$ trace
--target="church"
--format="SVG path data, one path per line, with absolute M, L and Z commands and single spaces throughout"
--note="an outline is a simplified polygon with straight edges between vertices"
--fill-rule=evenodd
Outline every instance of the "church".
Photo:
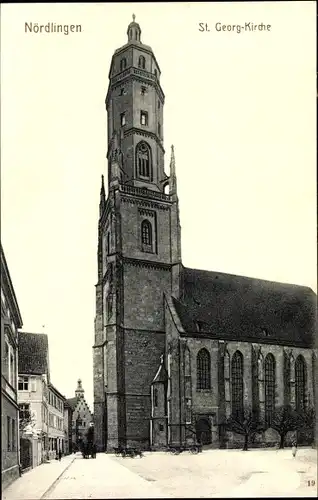
M 233 413 L 249 408 L 256 409 L 269 422 L 276 408 L 289 404 L 296 408 L 316 405 L 316 352 L 315 348 L 316 294 L 307 287 L 215 272 L 188 268 L 183 265 L 181 255 L 181 236 L 175 154 L 172 146 L 169 177 L 164 170 L 163 121 L 165 96 L 160 83 L 161 71 L 153 50 L 141 41 L 141 29 L 134 17 L 127 30 L 128 42 L 114 52 L 110 66 L 108 91 L 106 97 L 108 140 L 107 160 L 108 168 L 106 195 L 103 175 L 100 193 L 98 232 L 98 275 L 96 290 L 95 340 L 93 348 L 94 378 L 94 419 L 97 451 L 110 451 L 119 446 L 137 447 L 143 449 L 163 449 L 170 445 L 185 445 L 197 440 L 214 448 L 236 446 L 241 437 L 224 432 L 224 421 Z M 263 441 L 274 442 L 273 432 L 267 431 L 262 436 Z

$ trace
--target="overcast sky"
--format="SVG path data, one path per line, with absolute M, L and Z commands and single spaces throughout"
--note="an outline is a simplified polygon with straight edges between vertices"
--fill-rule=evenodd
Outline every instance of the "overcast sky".
M 141 40 L 152 47 L 162 72 L 161 83 L 166 96 L 164 112 L 164 140 L 166 151 L 166 170 L 169 174 L 170 145 L 175 146 L 182 231 L 182 257 L 185 266 L 305 285 L 316 289 L 316 35 L 315 2 L 259 2 L 252 3 L 100 4 L 15 4 L 1 6 L 1 207 L 2 226 L 1 238 L 23 319 L 25 331 L 44 332 L 49 335 L 51 378 L 57 388 L 68 397 L 74 396 L 77 378 L 81 376 L 89 405 L 93 400 L 92 346 L 94 341 L 95 288 L 97 273 L 97 232 L 100 177 L 106 173 L 106 121 L 105 100 L 111 56 L 127 39 L 126 31 L 133 12 L 142 29 Z M 68 34 L 25 33 L 25 23 L 81 24 L 83 32 Z M 249 22 L 271 24 L 270 32 L 216 32 L 214 23 L 241 24 Z M 209 23 L 210 32 L 199 32 L 198 22 Z

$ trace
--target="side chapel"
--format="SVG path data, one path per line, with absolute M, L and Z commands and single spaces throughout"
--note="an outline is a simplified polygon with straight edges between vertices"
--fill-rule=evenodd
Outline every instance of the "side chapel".
M 163 118 L 165 96 L 160 83 L 161 70 L 151 47 L 141 42 L 141 28 L 134 18 L 127 30 L 128 42 L 115 51 L 111 60 L 106 106 L 108 121 L 108 152 L 107 199 L 103 175 L 100 196 L 98 231 L 98 278 L 96 290 L 95 342 L 93 348 L 94 372 L 94 416 L 96 443 L 99 451 L 111 450 L 119 445 L 159 449 L 171 444 L 189 443 L 196 439 L 214 447 L 235 446 L 236 435 L 225 438 L 221 425 L 231 413 L 251 407 L 261 412 L 269 422 L 276 407 L 289 403 L 298 408 L 315 404 L 316 351 L 314 347 L 316 312 L 316 296 L 310 288 L 235 275 L 187 268 L 182 264 L 180 225 L 175 154 L 172 146 L 169 176 L 164 171 Z M 261 439 L 274 440 L 270 432 Z

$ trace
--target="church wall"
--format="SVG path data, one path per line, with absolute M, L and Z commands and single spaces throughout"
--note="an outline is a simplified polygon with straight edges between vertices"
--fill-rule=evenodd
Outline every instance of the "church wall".
M 193 411 L 198 413 L 211 412 L 216 412 L 218 407 L 218 340 L 202 339 L 189 339 L 187 343 L 191 353 L 191 364 L 192 384 L 193 390 L 192 394 L 193 400 Z M 207 390 L 197 390 L 197 370 L 196 361 L 198 352 L 203 348 L 207 349 L 211 358 L 211 389 Z
M 145 447 L 149 447 L 150 443 L 151 394 L 151 384 L 160 363 L 160 356 L 164 353 L 165 345 L 165 334 L 156 332 L 146 331 L 125 330 L 124 339 L 125 366 L 124 364 L 125 382 L 126 414 L 126 425 L 127 439 L 132 446 L 132 441 L 137 441 Z
M 224 365 L 220 356 L 219 341 L 213 339 L 183 338 L 190 350 L 191 356 L 192 408 L 194 421 L 202 416 L 210 418 L 212 434 L 212 446 L 220 440 L 217 426 L 225 417 L 224 397 L 225 392 L 224 385 L 225 381 L 223 372 Z M 238 349 L 242 354 L 244 365 L 244 393 L 245 409 L 252 408 L 253 401 L 252 394 L 252 348 L 260 349 L 264 361 L 267 354 L 273 354 L 276 364 L 276 407 L 283 405 L 285 392 L 284 381 L 284 351 L 292 353 L 295 359 L 302 353 L 307 365 L 307 386 L 308 402 L 313 404 L 313 372 L 312 353 L 311 349 L 280 346 L 267 344 L 254 344 L 246 342 L 227 342 L 224 347 L 229 354 L 229 360 L 230 374 L 232 357 Z M 211 390 L 197 390 L 197 354 L 201 348 L 207 349 L 211 357 Z M 255 442 L 252 446 L 275 445 L 279 442 L 279 436 L 273 429 L 269 429 L 263 434 L 256 437 Z M 244 441 L 244 437 L 228 432 L 227 439 L 227 447 L 241 447 Z M 231 383 L 230 385 L 229 410 L 231 410 Z M 293 438 L 293 434 L 289 433 L 287 441 Z M 178 378 L 176 366 L 174 374 Z M 185 417 L 182 415 L 181 420 Z
M 170 228 L 170 209 L 158 209 L 156 203 L 148 201 L 146 206 L 138 205 L 135 199 L 128 202 L 121 199 L 121 221 L 122 243 L 122 252 L 124 257 L 137 258 L 143 259 L 150 261 L 168 263 L 170 262 L 170 231 L 166 230 Z M 157 250 L 153 253 L 147 252 L 143 252 L 141 248 L 141 224 L 144 219 L 148 219 L 153 225 L 155 220 L 155 231 L 154 235 L 157 245 Z M 147 216 L 147 212 L 153 215 Z
M 164 290 L 169 290 L 171 286 L 171 278 L 170 271 L 165 269 L 152 268 L 147 266 L 130 264 L 125 263 L 124 268 L 124 322 L 125 328 L 148 330 L 159 330 L 164 331 L 163 296 Z

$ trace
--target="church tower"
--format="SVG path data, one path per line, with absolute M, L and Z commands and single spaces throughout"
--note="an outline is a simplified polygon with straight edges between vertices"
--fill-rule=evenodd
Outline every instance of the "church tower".
M 127 30 L 128 42 L 113 53 L 109 73 L 109 85 L 105 103 L 108 117 L 107 180 L 107 199 L 103 175 L 100 196 L 98 234 L 98 280 L 96 288 L 95 344 L 93 348 L 94 368 L 94 413 L 96 442 L 99 451 L 108 450 L 118 446 L 137 446 L 145 449 L 150 446 L 151 387 L 165 348 L 164 293 L 179 297 L 181 257 L 180 229 L 174 148 L 171 148 L 170 177 L 164 172 L 163 113 L 165 98 L 160 82 L 160 69 L 152 48 L 141 42 L 141 29 L 134 16 Z

